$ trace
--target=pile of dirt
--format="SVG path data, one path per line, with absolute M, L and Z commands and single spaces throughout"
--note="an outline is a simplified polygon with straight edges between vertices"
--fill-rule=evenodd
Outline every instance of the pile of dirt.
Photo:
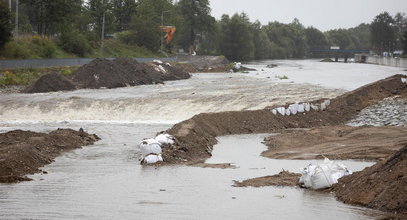
M 213 113 L 202 113 L 177 124 L 165 132 L 175 136 L 178 142 L 162 153 L 166 164 L 194 162 L 198 162 L 211 156 L 212 146 L 217 143 L 216 136 L 235 134 L 264 133 L 270 133 L 289 128 L 307 128 L 339 125 L 343 124 L 356 116 L 359 111 L 387 97 L 398 95 L 402 97 L 407 97 L 407 85 L 401 82 L 402 75 L 395 75 L 390 77 L 362 87 L 353 91 L 344 94 L 330 101 L 329 107 L 324 111 L 316 111 L 312 110 L 304 114 L 300 114 L 285 116 L 279 114 L 274 115 L 270 110 L 277 106 L 270 107 L 262 110 L 244 111 L 236 111 Z M 318 100 L 313 103 L 318 103 L 322 100 Z
M 71 75 L 66 77 L 58 74 L 51 75 L 44 75 L 26 89 L 24 92 L 30 93 L 39 92 L 37 91 L 45 92 L 67 90 L 66 84 L 71 81 L 71 86 L 69 90 L 77 88 L 82 89 L 114 88 L 141 85 L 163 83 L 164 81 L 186 79 L 190 78 L 190 74 L 187 72 L 179 68 L 173 67 L 169 64 L 159 63 L 139 63 L 134 60 L 122 58 L 118 58 L 114 60 L 102 59 L 96 59 L 88 64 L 82 66 Z
M 326 58 L 320 61 L 321 62 L 333 62 L 335 61 L 330 58 Z
M 331 127 L 314 128 L 307 130 L 283 130 L 280 135 L 271 136 L 265 139 L 265 144 L 270 148 L 261 154 L 263 156 L 275 159 L 297 159 L 301 160 L 322 159 L 326 157 L 330 159 L 343 160 L 349 159 L 374 161 L 375 160 L 382 160 L 393 154 L 407 144 L 407 127 L 361 127 L 339 126 L 329 126 Z
M 57 73 L 50 73 L 41 77 L 36 81 L 22 91 L 22 92 L 27 93 L 40 93 L 58 91 L 63 91 L 74 90 L 77 88 L 76 87 L 72 81 L 62 75 L 61 75 Z
M 373 166 L 340 179 L 338 184 L 334 185 L 333 191 L 335 192 L 338 199 L 346 203 L 365 206 L 371 208 L 394 213 L 402 213 L 407 214 L 407 145 L 383 162 L 379 162 Z
M 45 172 L 38 169 L 41 167 L 52 162 L 54 158 L 61 154 L 63 152 L 75 149 L 83 146 L 92 144 L 99 139 L 95 134 L 89 134 L 80 129 L 78 132 L 71 129 L 59 129 L 49 133 L 49 134 L 18 130 L 0 134 L 0 183 L 11 183 L 26 180 L 31 180 L 24 175 L 40 172 Z
M 243 182 L 235 181 L 235 182 L 233 186 L 238 187 L 249 187 L 249 186 L 253 187 L 274 186 L 299 186 L 299 180 L 301 176 L 301 174 L 293 173 L 283 170 L 278 174 L 271 176 L 260 177 L 246 180 L 242 181 Z

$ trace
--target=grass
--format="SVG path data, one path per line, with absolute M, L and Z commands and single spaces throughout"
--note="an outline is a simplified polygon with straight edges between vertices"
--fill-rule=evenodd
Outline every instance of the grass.
M 69 75 L 71 74 L 80 67 L 76 66 L 74 67 L 60 67 L 38 68 L 20 68 L 14 69 L 0 70 L 0 86 L 27 85 L 36 80 L 43 75 L 50 73 L 59 73 L 65 75 Z
M 158 53 L 154 53 L 151 51 L 145 48 L 131 45 L 124 44 L 117 40 L 111 39 L 104 41 L 104 45 L 103 50 L 99 48 L 98 49 L 94 49 L 92 53 L 86 56 L 89 57 L 128 57 L 126 58 L 139 57 L 141 58 L 146 57 L 161 57 L 163 56 Z
M 281 80 L 288 79 L 290 79 L 285 75 L 281 76 L 278 75 L 274 77 L 277 78 Z
M 57 43 L 56 39 L 42 37 L 35 35 L 23 35 L 18 38 L 8 42 L 0 52 L 0 59 L 30 59 L 53 58 L 73 58 L 78 57 L 77 55 L 64 51 Z M 99 44 L 94 44 L 95 48 L 92 48 L 91 52 L 83 56 L 89 58 L 106 57 L 128 57 L 126 58 L 135 57 L 163 57 L 159 52 L 155 53 L 145 48 L 122 43 L 116 39 L 109 39 L 104 41 L 104 47 L 102 51 L 98 45 Z

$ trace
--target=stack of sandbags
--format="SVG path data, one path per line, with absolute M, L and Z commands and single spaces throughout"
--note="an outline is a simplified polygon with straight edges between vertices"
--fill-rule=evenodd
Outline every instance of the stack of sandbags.
M 162 152 L 162 145 L 169 144 L 173 144 L 175 143 L 175 139 L 171 135 L 167 134 L 159 134 L 153 139 L 145 139 L 141 141 L 139 146 L 141 151 L 142 156 L 141 160 L 141 164 L 152 164 L 163 161 Z
M 338 179 L 342 177 L 353 173 L 349 170 L 342 163 L 331 161 L 326 157 L 323 164 L 314 165 L 310 164 L 306 167 L 301 169 L 302 175 L 299 181 L 300 185 L 304 186 L 306 188 L 319 189 L 330 188 L 333 184 L 338 183 Z
M 324 100 L 323 102 L 319 104 L 301 103 L 295 102 L 297 103 L 289 104 L 287 108 L 283 107 L 278 107 L 270 110 L 275 115 L 279 114 L 288 116 L 292 115 L 296 115 L 298 113 L 305 113 L 310 111 L 311 109 L 315 111 L 324 111 L 330 104 L 330 100 Z

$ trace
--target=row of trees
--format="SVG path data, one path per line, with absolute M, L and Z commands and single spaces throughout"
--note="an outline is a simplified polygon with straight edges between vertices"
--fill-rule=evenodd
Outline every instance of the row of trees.
M 177 31 L 171 47 L 186 50 L 193 48 L 202 54 L 222 54 L 232 60 L 242 60 L 280 58 L 303 58 L 309 56 L 309 49 L 320 49 L 338 45 L 341 49 L 374 49 L 378 52 L 401 49 L 407 25 L 405 14 L 399 13 L 393 17 L 386 12 L 382 13 L 375 17 L 371 24 L 362 24 L 354 28 L 346 29 L 338 29 L 322 32 L 313 27 L 304 27 L 297 18 L 288 24 L 273 21 L 263 26 L 259 21 L 251 22 L 246 13 L 236 14 L 232 16 L 225 15 L 218 21 L 210 15 L 209 0 L 180 0 L 176 2 L 169 0 L 89 0 L 85 2 L 81 0 L 20 0 L 19 32 L 57 38 L 64 49 L 82 56 L 92 46 L 98 45 L 104 37 L 113 35 L 126 44 L 142 46 L 153 51 L 159 51 L 162 34 L 159 25 L 173 25 L 177 27 Z M 6 17 L 6 13 L 0 13 L 2 24 L 13 18 Z M 17 4 L 13 1 L 13 8 Z

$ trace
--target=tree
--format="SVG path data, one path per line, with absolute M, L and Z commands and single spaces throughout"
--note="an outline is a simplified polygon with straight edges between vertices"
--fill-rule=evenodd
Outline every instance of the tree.
M 309 27 L 305 29 L 305 34 L 307 42 L 307 45 L 312 49 L 324 49 L 330 46 L 327 40 L 325 35 L 319 30 L 313 27 Z
M 177 11 L 175 7 L 170 0 L 139 0 L 138 5 L 136 11 L 136 15 L 133 16 L 132 22 L 130 26 L 131 34 L 135 44 L 139 46 L 145 47 L 151 50 L 156 51 L 160 48 L 161 31 L 159 27 L 163 24 L 166 25 L 173 24 L 174 19 L 177 15 Z
M 368 24 L 362 23 L 356 27 L 348 29 L 348 32 L 354 37 L 358 39 L 356 40 L 355 41 L 355 49 L 370 49 L 372 45 L 371 40 L 371 28 L 370 24 Z
M 255 54 L 255 47 L 253 41 L 253 35 L 249 19 L 245 13 L 239 14 L 234 14 L 230 19 L 228 15 L 223 15 L 221 21 L 222 25 L 222 34 L 220 44 L 220 49 L 223 55 L 225 55 L 228 59 L 237 61 L 241 61 L 250 60 L 254 58 Z
M 12 31 L 13 27 L 11 23 L 10 22 L 11 17 L 11 13 L 8 7 L 4 1 L 3 1 L 1 2 L 0 3 L 0 49 L 2 49 L 5 44 L 11 39 L 12 35 Z
M 75 22 L 76 17 L 81 13 L 82 5 L 82 0 L 20 0 L 27 7 L 26 12 L 31 22 L 31 25 L 36 28 L 38 35 L 51 35 L 56 33 L 60 33 L 64 25 L 68 23 L 70 24 Z
M 383 12 L 375 17 L 371 25 L 372 45 L 378 49 L 383 50 L 386 48 L 390 49 L 391 42 L 395 42 L 395 30 L 393 26 L 394 24 L 394 19 L 390 16 L 388 12 Z
M 184 48 L 195 47 L 196 45 L 196 40 L 198 35 L 202 35 L 206 33 L 212 32 L 214 28 L 215 20 L 210 14 L 211 11 L 208 0 L 180 0 L 177 5 L 179 8 L 182 15 L 184 19 L 185 24 L 185 28 L 183 32 L 188 36 L 184 37 L 185 41 L 181 42 Z
M 128 29 L 132 16 L 135 15 L 136 11 L 137 3 L 133 0 L 113 0 L 112 5 L 112 11 L 114 16 L 115 22 L 117 26 L 116 27 L 117 31 L 123 31 L 127 29 Z
M 255 53 L 254 51 L 254 59 L 266 59 L 271 58 L 271 43 L 267 35 L 267 34 L 262 26 L 259 21 L 257 21 L 252 24 L 253 41 Z
M 407 30 L 406 30 L 403 35 L 402 42 L 402 44 L 403 54 L 407 54 Z

